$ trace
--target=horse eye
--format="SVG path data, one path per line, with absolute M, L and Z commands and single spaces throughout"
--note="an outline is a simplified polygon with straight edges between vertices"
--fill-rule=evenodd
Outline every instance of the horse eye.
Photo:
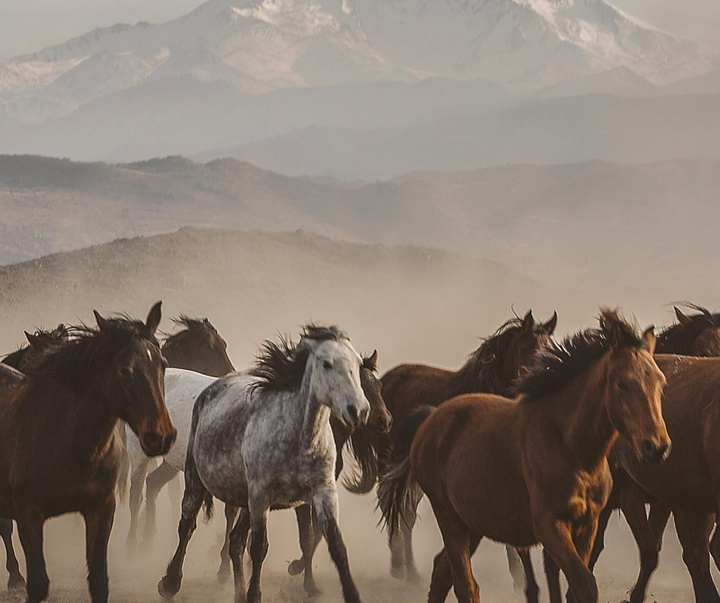
M 131 379 L 132 377 L 132 372 L 131 368 L 127 367 L 123 367 L 122 369 L 121 367 L 120 373 L 121 377 L 125 379 Z
M 623 380 L 618 380 L 616 384 L 618 389 L 622 391 L 627 391 L 629 388 L 628 383 Z
M 332 367 L 332 363 L 328 361 L 323 361 L 323 368 L 327 369 L 331 369 Z

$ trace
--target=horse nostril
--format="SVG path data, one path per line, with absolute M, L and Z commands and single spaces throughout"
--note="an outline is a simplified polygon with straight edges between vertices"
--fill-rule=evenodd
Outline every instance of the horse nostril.
M 164 439 L 159 433 L 155 432 L 148 432 L 143 435 L 143 443 L 145 448 L 148 452 L 156 454 L 161 452 L 163 447 Z
M 643 455 L 646 461 L 652 463 L 658 463 L 664 460 L 669 453 L 670 447 L 669 443 L 658 445 L 651 440 L 647 439 L 642 441 L 641 448 Z
M 163 449 L 164 453 L 168 452 L 176 440 L 177 434 L 177 430 L 173 429 L 171 433 L 167 436 L 164 439 Z
M 359 416 L 358 415 L 358 409 L 352 405 L 348 405 L 346 408 L 346 414 L 349 421 L 351 425 L 357 424 Z

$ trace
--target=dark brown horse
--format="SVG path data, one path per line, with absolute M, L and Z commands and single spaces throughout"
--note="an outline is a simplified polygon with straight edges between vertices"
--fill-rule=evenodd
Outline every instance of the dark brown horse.
M 720 435 L 718 429 L 720 378 L 720 358 L 702 358 L 666 355 L 657 355 L 656 361 L 667 377 L 667 385 L 663 394 L 663 411 L 673 442 L 673 453 L 668 460 L 668 468 L 654 468 L 651 472 L 637 465 L 622 445 L 616 447 L 616 453 L 626 471 L 642 489 L 638 497 L 622 507 L 641 551 L 641 570 L 639 579 L 632 591 L 631 600 L 642 602 L 649 577 L 657 565 L 657 556 L 667 516 L 663 510 L 661 522 L 652 516 L 653 507 L 657 508 L 659 500 L 674 515 L 676 528 L 683 550 L 683 559 L 690 573 L 697 603 L 718 603 L 720 598 L 711 577 L 709 563 L 710 549 L 717 565 L 720 559 L 717 537 L 713 537 L 713 547 L 707 546 L 720 506 Z M 649 493 L 653 499 L 650 523 L 645 514 L 643 493 Z
M 24 332 L 28 343 L 5 357 L 1 363 L 4 377 L 11 379 L 4 384 L 9 385 L 13 383 L 18 384 L 22 381 L 17 378 L 20 373 L 5 368 L 11 367 L 20 371 L 24 370 L 39 358 L 43 353 L 68 341 L 68 329 L 61 323 L 55 330 L 36 330 L 33 334 Z M 8 590 L 17 590 L 25 588 L 25 581 L 20 571 L 18 562 L 15 552 L 12 538 L 13 530 L 13 521 L 8 519 L 0 519 L 0 534 L 6 550 L 6 567 L 9 574 L 8 583 Z
M 470 558 L 484 536 L 522 549 L 542 543 L 546 564 L 562 568 L 577 603 L 597 603 L 598 587 L 588 565 L 599 514 L 610 493 L 612 483 L 606 456 L 620 434 L 628 442 L 633 454 L 649 462 L 659 462 L 667 456 L 671 444 L 661 414 L 661 392 L 665 379 L 651 356 L 656 342 L 651 328 L 641 336 L 615 312 L 604 310 L 600 317 L 600 329 L 582 332 L 558 345 L 550 345 L 518 385 L 519 400 L 480 394 L 461 396 L 411 418 L 410 427 L 401 427 L 398 451 L 409 449 L 409 454 L 380 483 L 381 508 L 391 531 L 397 529 L 403 512 L 417 502 L 417 485 L 428 496 L 446 546 L 435 559 L 428 603 L 442 603 L 453 586 L 459 603 L 480 603 L 479 590 L 471 571 Z M 549 584 L 552 603 L 560 601 L 559 584 Z
M 438 406 L 452 397 L 469 393 L 489 393 L 509 397 L 514 396 L 514 385 L 523 367 L 531 363 L 536 353 L 548 343 L 557 325 L 557 312 L 545 323 L 536 323 L 531 310 L 522 319 L 518 317 L 508 320 L 474 352 L 470 356 L 464 366 L 455 372 L 425 365 L 405 364 L 392 369 L 382 377 L 383 397 L 392 415 L 395 429 L 416 409 L 423 406 Z M 412 530 L 416 519 L 414 515 L 407 515 L 398 533 L 390 535 L 391 573 L 396 578 L 414 580 L 420 579 L 415 566 L 412 544 Z M 516 591 L 521 591 L 528 581 L 531 588 L 537 588 L 529 558 L 524 552 L 519 555 L 525 570 L 524 575 L 516 552 L 511 548 L 507 548 L 508 559 Z M 387 443 L 381 458 L 389 458 L 390 454 Z
M 590 562 L 591 569 L 593 569 L 604 547 L 604 536 L 611 513 L 616 509 L 622 510 L 639 545 L 641 565 L 639 577 L 630 594 L 630 602 L 641 603 L 644 599 L 648 581 L 658 562 L 658 556 L 662 543 L 662 538 L 671 510 L 666 504 L 647 493 L 628 476 L 614 452 L 609 456 L 613 478 L 613 489 L 607 505 L 600 516 L 598 532 Z M 705 357 L 720 356 L 720 314 L 714 314 L 705 308 L 692 304 L 687 304 L 695 313 L 688 315 L 678 307 L 673 308 L 678 322 L 664 330 L 657 338 L 656 353 Z M 715 549 L 720 551 L 720 532 L 715 532 Z M 647 523 L 645 504 L 650 504 L 650 524 Z M 649 539 L 648 533 L 652 533 L 652 543 Z
M 207 318 L 192 318 L 181 314 L 178 319 L 173 319 L 173 323 L 182 329 L 166 337 L 161 347 L 161 351 L 168 363 L 169 367 L 190 370 L 211 376 L 219 377 L 236 371 L 227 353 L 227 343 Z M 127 470 L 120 480 L 126 479 L 126 473 L 130 471 L 130 493 L 129 497 L 130 523 L 127 538 L 128 547 L 132 550 L 136 546 L 138 517 L 142 501 L 143 488 L 145 484 L 147 517 L 145 528 L 145 537 L 148 542 L 155 532 L 156 499 L 162 489 L 178 474 L 178 470 L 163 460 L 160 465 L 148 474 L 148 470 L 152 461 L 142 456 L 133 463 L 127 454 L 125 464 Z M 228 534 L 232 527 L 232 519 L 235 515 L 232 509 L 226 509 L 226 515 L 229 519 Z M 229 568 L 229 559 L 226 552 L 227 544 L 222 548 Z M 180 492 L 176 498 L 181 499 Z
M 124 419 L 138 435 L 147 454 L 156 455 L 165 453 L 174 442 L 175 432 L 164 403 L 163 382 L 164 362 L 154 335 L 161 315 L 159 302 L 151 310 L 145 323 L 124 318 L 106 319 L 95 313 L 98 329 L 74 328 L 71 341 L 43 355 L 28 368 L 27 376 L 17 388 L 4 392 L 0 401 L 0 516 L 15 519 L 27 562 L 27 602 L 36 603 L 47 597 L 49 585 L 43 553 L 43 525 L 46 519 L 70 512 L 81 512 L 85 520 L 89 588 L 93 603 L 105 603 L 108 597 L 107 546 L 113 521 L 118 463 L 118 445 L 115 428 L 118 419 Z

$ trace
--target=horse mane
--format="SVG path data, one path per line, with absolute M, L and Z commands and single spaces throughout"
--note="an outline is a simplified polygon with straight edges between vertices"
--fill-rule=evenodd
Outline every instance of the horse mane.
M 217 330 L 207 318 L 192 318 L 184 314 L 180 314 L 178 318 L 171 319 L 174 324 L 183 329 L 175 333 L 166 335 L 161 348 L 162 352 L 171 352 L 187 338 L 192 332 L 200 332 L 214 334 L 218 334 Z
M 530 402 L 557 392 L 612 348 L 643 348 L 643 343 L 635 326 L 621 317 L 617 310 L 603 309 L 600 315 L 600 328 L 589 328 L 566 338 L 559 343 L 553 341 L 537 356 L 535 364 L 528 368 L 517 384 L 517 392 L 523 395 L 523 401 Z
M 470 354 L 465 364 L 451 377 L 451 386 L 456 394 L 480 392 L 491 393 L 499 395 L 512 395 L 513 389 L 513 384 L 504 382 L 500 370 L 502 362 L 507 356 L 506 352 L 514 338 L 523 330 L 523 320 L 519 317 L 513 317 L 500 326 L 492 335 L 484 339 L 479 347 Z
M 66 326 L 62 324 L 54 329 L 35 329 L 34 336 L 44 341 L 50 345 L 58 344 L 69 335 L 68 330 Z M 13 368 L 18 369 L 29 354 L 33 353 L 31 346 L 27 343 L 22 345 L 16 350 L 4 356 L 0 362 Z
M 656 347 L 656 353 L 671 353 L 681 355 L 692 355 L 691 347 L 696 338 L 704 331 L 709 328 L 720 328 L 720 313 L 711 313 L 707 308 L 687 302 L 684 306 L 700 312 L 689 317 L 691 322 L 685 325 L 678 322 L 667 328 L 657 336 Z
M 140 339 L 146 340 L 159 348 L 159 344 L 155 336 L 142 321 L 134 320 L 125 315 L 104 319 L 103 330 L 82 324 L 77 326 L 68 327 L 70 339 L 66 344 L 50 350 L 38 358 L 37 362 L 30 367 L 27 374 L 34 379 L 53 376 L 67 382 L 78 383 L 82 385 L 86 382 L 89 369 L 99 361 L 110 362 L 117 352 L 133 340 Z
M 256 358 L 256 365 L 250 371 L 250 375 L 259 379 L 252 387 L 256 389 L 272 391 L 294 391 L 300 387 L 304 375 L 306 364 L 310 351 L 302 342 L 306 339 L 320 341 L 335 340 L 333 341 L 349 340 L 347 334 L 336 326 L 325 327 L 309 324 L 304 327 L 299 344 L 294 344 L 290 337 L 280 335 L 278 343 L 267 340 L 262 344 L 260 351 Z

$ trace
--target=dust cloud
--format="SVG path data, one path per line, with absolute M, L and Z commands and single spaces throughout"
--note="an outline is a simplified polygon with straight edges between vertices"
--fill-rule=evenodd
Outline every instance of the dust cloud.
M 91 309 L 123 311 L 143 318 L 154 300 L 164 300 L 162 329 L 171 330 L 169 318 L 181 313 L 209 318 L 228 342 L 230 355 L 237 368 L 248 367 L 260 342 L 280 332 L 296 334 L 305 322 L 337 323 L 348 331 L 357 350 L 368 352 L 378 348 L 381 373 L 400 362 L 423 362 L 458 368 L 478 341 L 511 316 L 532 307 L 538 319 L 546 320 L 556 308 L 560 316 L 559 333 L 571 331 L 593 322 L 599 304 L 620 305 L 642 323 L 671 321 L 670 311 L 651 284 L 633 291 L 613 291 L 611 283 L 597 283 L 606 293 L 551 288 L 499 265 L 428 249 L 354 244 L 303 234 L 272 234 L 185 230 L 176 234 L 122 241 L 0 269 L 0 309 L 5 317 L 0 342 L 7 352 L 22 342 L 22 330 L 92 319 Z M 341 489 L 341 527 L 348 549 L 351 568 L 365 603 L 413 603 L 425 601 L 432 559 L 442 544 L 431 510 L 424 502 L 414 542 L 423 582 L 411 586 L 390 578 L 386 536 L 378 529 L 374 495 L 354 496 Z M 128 526 L 128 503 L 119 503 L 110 548 L 111 601 L 141 603 L 161 601 L 155 587 L 175 549 L 179 499 L 161 492 L 158 508 L 158 533 L 152 542 L 142 542 L 137 551 L 128 552 L 125 542 Z M 79 516 L 67 516 L 47 522 L 45 548 L 51 582 L 50 602 L 89 601 L 85 585 L 83 526 Z M 216 575 L 225 519 L 218 504 L 216 517 L 207 524 L 200 523 L 189 547 L 183 586 L 175 601 L 232 601 L 232 585 L 218 583 Z M 263 574 L 264 601 L 272 603 L 306 600 L 301 578 L 287 575 L 288 562 L 300 556 L 294 514 L 286 511 L 271 514 L 269 532 L 270 547 Z M 624 520 L 614 516 L 606 540 L 606 549 L 597 569 L 602 601 L 621 601 L 634 580 L 638 566 L 636 549 Z M 503 546 L 484 541 L 472 561 L 484 600 L 499 603 L 523 600 L 514 595 Z M 680 603 L 692 600 L 690 584 L 673 530 L 668 530 L 660 567 L 650 587 L 650 600 Z M 315 558 L 317 582 L 323 592 L 317 603 L 342 601 L 336 574 L 323 543 Z M 0 602 L 22 601 L 20 593 L 0 593 Z M 539 555 L 534 553 L 540 586 L 546 594 Z

